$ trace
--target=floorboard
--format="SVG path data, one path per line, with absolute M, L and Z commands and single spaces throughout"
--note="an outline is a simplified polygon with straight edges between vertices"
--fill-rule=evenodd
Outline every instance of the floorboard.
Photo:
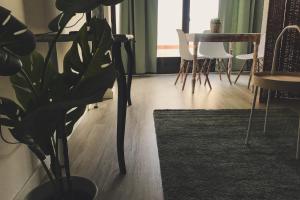
M 99 189 L 97 199 L 110 200 L 163 200 L 163 193 L 161 183 L 159 162 L 153 116 L 153 109 L 244 109 L 250 108 L 252 99 L 252 94 L 247 88 L 248 76 L 242 75 L 237 85 L 230 85 L 224 74 L 222 82 L 217 75 L 210 75 L 213 89 L 210 91 L 208 86 L 204 86 L 197 83 L 194 96 L 191 93 L 191 74 L 189 77 L 184 91 L 181 90 L 181 82 L 174 86 L 175 75 L 161 75 L 138 77 L 134 77 L 132 85 L 132 106 L 128 108 L 125 142 L 125 156 L 128 173 L 124 176 L 120 176 L 118 171 L 116 145 L 116 98 L 112 100 L 101 103 L 98 109 L 90 110 L 83 118 L 77 127 L 70 141 L 71 170 L 73 174 L 88 177 L 96 183 Z M 116 97 L 117 88 L 113 88 L 114 96 Z M 231 77 L 234 81 L 235 76 Z

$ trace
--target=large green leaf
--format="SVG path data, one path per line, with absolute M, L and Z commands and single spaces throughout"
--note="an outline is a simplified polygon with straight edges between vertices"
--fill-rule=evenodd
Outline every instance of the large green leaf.
M 41 91 L 41 82 L 42 70 L 44 66 L 45 61 L 42 55 L 34 51 L 31 55 L 27 56 L 21 57 L 21 60 L 23 64 L 23 70 L 25 71 L 32 86 L 35 91 L 36 95 L 34 93 L 27 79 L 20 73 L 13 76 L 12 75 L 10 79 L 16 94 L 18 100 L 25 110 L 30 111 L 35 109 L 40 106 L 46 105 L 51 103 L 63 100 L 67 94 L 67 88 L 63 82 L 62 76 L 57 72 L 53 68 L 49 62 L 47 73 L 45 79 L 45 83 L 46 87 Z
M 93 18 L 90 23 L 91 29 L 89 33 L 92 35 L 92 50 L 88 44 L 88 34 L 86 25 L 82 27 L 78 33 L 77 37 L 72 46 L 66 55 L 64 61 L 64 74 L 65 78 L 68 82 L 71 89 L 71 97 L 74 99 L 85 99 L 91 97 L 95 97 L 95 94 L 98 94 L 98 99 L 101 99 L 108 88 L 112 87 L 115 77 L 115 71 L 111 59 L 110 52 L 113 41 L 110 28 L 106 20 L 104 20 Z
M 122 2 L 123 1 L 125 0 L 102 0 L 101 3 L 102 4 L 106 6 L 116 5 L 117 4 Z
M 3 118 L 0 118 L 0 125 L 12 127 L 15 127 L 20 120 L 24 117 L 24 110 L 17 104 L 13 101 L 9 99 L 2 97 L 0 97 L 0 116 Z
M 67 136 L 72 133 L 74 125 L 82 115 L 84 113 L 86 104 L 90 103 L 94 103 L 101 100 L 106 90 L 113 85 L 115 78 L 115 71 L 112 63 L 110 50 L 113 42 L 110 28 L 106 20 L 102 20 L 93 18 L 90 23 L 91 29 L 88 31 L 86 23 L 79 31 L 71 47 L 64 58 L 64 72 L 60 74 L 52 68 L 51 63 L 47 67 L 47 71 L 44 82 L 44 87 L 41 87 L 41 82 L 42 70 L 45 64 L 45 60 L 41 54 L 34 52 L 29 56 L 21 58 L 27 78 L 23 74 L 18 74 L 11 77 L 11 81 L 16 93 L 17 98 L 21 106 L 8 99 L 2 98 L 0 106 L 0 113 L 6 118 L 0 118 L 1 125 L 9 126 L 12 134 L 17 140 L 28 145 L 28 146 L 39 158 L 44 159 L 45 155 L 50 155 L 52 148 L 51 137 L 53 136 L 57 128 L 61 114 L 65 114 L 65 132 Z M 92 45 L 90 48 L 88 38 L 92 37 Z
M 48 26 L 49 29 L 54 32 L 58 32 L 61 27 L 65 27 L 66 25 L 76 13 L 62 12 L 49 23 Z
M 56 0 L 56 5 L 57 9 L 58 9 L 65 12 L 67 11 L 68 12 L 80 13 L 89 12 L 102 4 L 103 5 L 109 6 L 117 4 L 123 1 L 124 0 Z
M 34 154 L 41 159 L 45 159 L 45 155 L 44 153 L 45 151 L 41 149 L 40 144 L 34 137 L 34 135 L 27 133 L 28 129 L 24 128 L 24 124 L 26 124 L 26 118 L 24 110 L 12 100 L 2 97 L 0 97 L 0 114 L 3 118 L 0 118 L 0 126 L 5 126 L 11 128 L 9 129 L 14 138 L 20 142 L 27 145 Z
M 69 110 L 66 114 L 66 124 L 65 129 L 67 137 L 68 136 L 72 133 L 73 129 L 74 126 L 77 121 L 82 115 L 84 113 L 86 106 L 84 105 L 76 107 L 75 107 Z

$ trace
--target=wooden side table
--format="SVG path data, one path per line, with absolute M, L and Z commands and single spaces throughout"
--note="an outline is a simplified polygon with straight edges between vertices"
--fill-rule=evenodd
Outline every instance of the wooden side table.
M 130 96 L 133 69 L 135 64 L 134 59 L 133 53 L 130 44 L 132 42 L 134 42 L 134 35 L 118 34 L 113 35 L 114 40 L 112 48 L 112 55 L 115 66 L 118 73 L 117 79 L 118 89 L 118 99 L 117 122 L 117 151 L 119 167 L 121 174 L 126 174 L 126 169 L 124 151 L 124 141 L 126 121 L 126 117 L 127 103 L 130 107 L 131 103 L 131 94 Z M 56 34 L 37 34 L 36 37 L 37 42 L 42 42 L 50 44 L 53 40 Z M 65 42 L 72 42 L 76 36 L 76 32 L 73 32 L 69 34 L 61 34 L 57 41 L 58 43 Z M 124 66 L 122 60 L 121 52 L 122 44 L 124 44 L 124 47 L 128 56 L 128 61 L 127 65 L 128 75 L 126 81 L 126 76 Z M 57 54 L 56 45 L 50 59 L 58 68 Z M 88 40 L 92 40 L 91 35 L 88 35 Z M 94 103 L 98 101 L 92 102 Z
M 259 86 L 261 88 L 268 89 L 268 98 L 266 108 L 265 120 L 264 125 L 264 133 L 266 132 L 269 107 L 270 98 L 271 94 L 271 90 L 283 90 L 293 92 L 300 92 L 300 73 L 288 72 L 275 72 L 276 68 L 276 63 L 278 48 L 282 37 L 285 31 L 289 29 L 296 29 L 300 34 L 300 26 L 295 25 L 285 27 L 278 37 L 275 45 L 273 62 L 272 67 L 272 72 L 259 72 L 253 74 L 253 79 L 252 84 L 255 86 L 254 95 L 251 111 L 249 119 L 248 128 L 246 137 L 245 142 L 246 145 L 249 144 L 249 138 L 251 130 L 253 113 L 255 108 L 258 90 Z M 300 116 L 299 119 L 298 139 L 297 143 L 296 158 L 297 160 L 299 158 L 299 154 L 300 132 Z

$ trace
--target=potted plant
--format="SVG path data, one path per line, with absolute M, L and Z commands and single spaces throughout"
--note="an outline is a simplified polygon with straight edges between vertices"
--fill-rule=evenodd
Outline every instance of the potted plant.
M 67 23 L 76 13 L 88 12 L 101 5 L 112 5 L 120 2 L 123 0 L 56 0 L 57 8 L 63 12 L 49 24 L 50 29 L 58 31 L 45 58 L 35 50 L 35 40 L 33 35 L 24 25 L 11 15 L 7 9 L 0 7 L 0 20 L 8 23 L 0 28 L 0 33 L 6 34 L 0 41 L 0 76 L 9 76 L 19 103 L 4 97 L 0 97 L 0 132 L 3 139 L 9 143 L 3 136 L 1 132 L 1 126 L 8 127 L 11 134 L 18 141 L 26 145 L 40 161 L 47 174 L 49 181 L 39 186 L 29 193 L 26 199 L 31 200 L 59 200 L 94 199 L 98 188 L 90 181 L 84 178 L 71 176 L 68 149 L 67 137 L 71 135 L 74 125 L 84 112 L 87 104 L 98 102 L 102 99 L 106 90 L 112 87 L 115 77 L 115 70 L 111 58 L 110 52 L 113 40 L 110 28 L 105 19 L 92 18 L 89 22 L 84 24 L 76 34 L 73 44 L 64 57 L 63 67 L 65 71 L 61 74 L 54 70 L 49 60 L 55 44 Z M 45 159 L 50 158 L 50 167 L 46 166 Z M 92 37 L 91 46 L 89 41 Z
M 210 24 L 210 28 L 212 33 L 220 33 L 222 29 L 222 27 L 221 20 L 218 18 L 213 18 L 212 20 L 211 18 Z

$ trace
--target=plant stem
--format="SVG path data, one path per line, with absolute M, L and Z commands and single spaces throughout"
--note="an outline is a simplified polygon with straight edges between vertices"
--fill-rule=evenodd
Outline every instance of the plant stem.
M 46 172 L 48 177 L 53 184 L 54 186 L 55 184 L 54 179 L 52 175 L 45 162 L 43 161 L 45 160 L 40 160 L 44 169 Z
M 58 39 L 63 31 L 66 25 L 66 23 L 64 26 L 60 27 L 60 28 L 56 35 L 55 36 L 55 37 L 51 43 L 49 50 L 47 53 L 47 55 L 45 59 L 45 63 L 42 71 L 41 84 L 40 86 L 42 90 L 44 86 L 45 77 L 47 70 L 50 59 L 50 57 L 52 54 L 54 48 Z
M 38 98 L 38 96 L 36 91 L 31 81 L 26 72 L 22 67 L 21 70 L 22 71 L 20 71 L 22 75 L 25 79 L 29 85 L 31 89 L 31 90 L 36 98 L 37 100 Z
M 50 154 L 50 160 L 51 162 L 50 167 L 52 171 L 52 172 L 55 176 L 56 177 L 57 177 L 56 166 L 55 146 L 55 142 L 53 136 L 51 138 L 51 146 L 49 154 Z
M 62 140 L 62 144 L 64 160 L 64 167 L 67 180 L 68 188 L 69 192 L 70 191 L 72 190 L 72 186 L 70 178 L 70 169 L 69 160 L 68 149 L 67 138 L 65 130 L 65 122 L 66 112 L 62 110 L 59 123 L 59 129 L 56 130 L 61 132 L 60 133 L 59 136 L 60 136 Z M 70 193 L 71 195 L 71 192 Z
M 55 151 L 55 164 L 56 174 L 55 172 L 56 176 L 56 181 L 59 193 L 58 196 L 62 198 L 64 197 L 64 188 L 63 181 L 62 177 L 61 168 L 59 157 L 59 138 L 58 133 L 56 130 L 56 134 Z

